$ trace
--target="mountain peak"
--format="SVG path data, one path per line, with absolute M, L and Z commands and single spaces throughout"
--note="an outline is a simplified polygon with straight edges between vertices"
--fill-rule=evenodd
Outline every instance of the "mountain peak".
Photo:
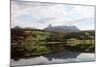
M 58 32 L 70 32 L 81 31 L 75 26 L 64 26 L 66 25 L 62 26 L 53 26 L 50 24 L 49 23 L 48 27 L 47 27 L 43 30 L 47 31 Z
M 49 27 L 53 27 L 50 23 L 48 26 Z

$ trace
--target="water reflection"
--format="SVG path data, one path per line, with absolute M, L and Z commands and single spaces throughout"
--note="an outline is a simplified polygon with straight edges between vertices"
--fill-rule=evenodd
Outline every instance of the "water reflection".
M 53 60 L 52 59 L 52 58 L 59 59 L 65 59 L 72 58 L 76 58 L 79 54 L 80 56 L 80 52 L 72 52 L 66 51 L 68 52 L 63 52 L 57 53 L 47 54 L 43 56 L 47 58 L 48 58 L 49 61 Z
M 37 65 L 43 64 L 47 64 L 60 63 L 64 63 L 75 62 L 88 61 L 94 61 L 95 59 L 95 54 L 93 53 L 82 53 L 76 52 L 78 53 L 74 52 L 64 52 L 60 53 L 48 54 L 46 55 L 37 57 L 25 59 L 20 59 L 17 61 L 11 60 L 11 66 L 15 66 L 26 65 L 36 65 L 39 64 Z

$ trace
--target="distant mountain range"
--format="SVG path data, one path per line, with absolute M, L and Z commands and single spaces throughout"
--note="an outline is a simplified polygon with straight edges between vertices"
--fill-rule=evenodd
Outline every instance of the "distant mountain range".
M 43 30 L 53 32 L 74 32 L 81 31 L 75 26 L 53 26 L 50 24 Z

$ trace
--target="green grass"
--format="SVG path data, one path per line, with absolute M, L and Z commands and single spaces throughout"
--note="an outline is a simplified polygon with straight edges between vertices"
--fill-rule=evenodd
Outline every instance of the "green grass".
M 62 50 L 65 48 L 61 47 L 61 46 L 65 45 L 60 43 L 64 43 L 64 42 L 68 44 L 66 44 L 68 48 L 69 45 L 69 49 L 73 49 L 74 46 L 76 51 L 77 50 L 79 51 L 81 50 L 88 51 L 95 47 L 95 44 L 94 33 L 90 32 L 90 33 L 83 32 L 79 32 L 65 33 L 55 33 L 51 32 L 37 31 L 32 31 L 32 33 L 25 35 L 23 35 L 19 36 L 19 31 L 15 31 L 18 33 L 14 33 L 12 34 L 17 36 L 15 37 L 13 37 L 12 39 L 13 41 L 13 38 L 15 39 L 19 39 L 15 41 L 16 45 L 18 42 L 18 40 L 23 39 L 20 41 L 23 41 L 19 44 L 23 46 L 22 48 L 18 47 L 19 43 L 16 47 L 16 49 L 12 47 L 11 50 L 12 48 L 12 53 L 15 57 L 16 55 L 14 54 L 21 53 L 22 56 L 24 52 L 25 53 L 27 53 L 25 54 L 29 53 L 33 55 L 40 55 L 52 52 L 64 51 Z M 50 47 L 49 45 L 51 44 L 55 44 L 54 45 Z M 20 34 L 23 34 L 22 30 Z M 60 47 L 59 44 L 61 44 L 61 45 Z M 24 38 L 19 38 L 22 37 Z M 25 32 L 24 34 L 26 34 Z M 55 45 L 56 43 L 56 47 Z

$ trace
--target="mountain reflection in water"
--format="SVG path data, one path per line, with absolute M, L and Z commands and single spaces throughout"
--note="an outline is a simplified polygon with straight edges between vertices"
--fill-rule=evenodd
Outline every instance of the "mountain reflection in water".
M 93 53 L 87 53 L 73 52 L 59 52 L 61 53 L 56 53 L 48 54 L 41 56 L 32 58 L 24 59 L 20 59 L 17 61 L 13 61 L 15 60 L 11 59 L 11 66 L 15 66 L 26 65 L 34 65 L 47 64 L 51 64 L 60 63 L 64 63 L 77 62 L 83 62 L 88 61 L 86 62 L 91 61 L 95 61 L 95 54 Z

